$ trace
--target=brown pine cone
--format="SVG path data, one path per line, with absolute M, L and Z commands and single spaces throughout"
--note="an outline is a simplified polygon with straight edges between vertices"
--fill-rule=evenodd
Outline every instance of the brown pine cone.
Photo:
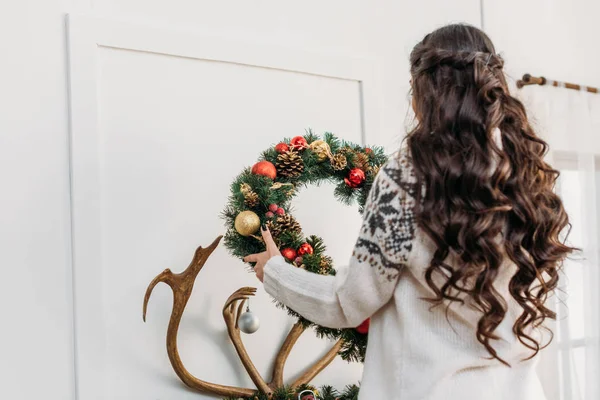
M 304 163 L 302 157 L 295 151 L 289 151 L 278 155 L 276 166 L 278 174 L 285 177 L 293 178 L 297 177 L 303 173 L 304 169 Z
M 375 177 L 378 174 L 381 168 L 381 165 L 377 165 L 373 167 L 372 167 L 371 171 Z
M 367 154 L 363 153 L 356 153 L 353 162 L 355 167 L 361 169 L 366 172 L 367 171 L 371 168 L 369 162 L 369 157 Z
M 286 215 L 278 216 L 275 220 L 271 220 L 267 222 L 267 226 L 273 237 L 278 237 L 284 232 L 301 233 L 302 230 L 300 225 L 297 221 L 293 216 L 289 214 L 284 214 Z
M 344 170 L 347 166 L 347 159 L 345 155 L 343 154 L 337 153 L 332 157 L 331 162 L 332 167 L 335 171 L 339 171 Z

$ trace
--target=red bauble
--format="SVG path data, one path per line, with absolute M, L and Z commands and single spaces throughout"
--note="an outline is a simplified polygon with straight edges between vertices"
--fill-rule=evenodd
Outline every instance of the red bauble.
M 365 153 L 369 155 L 372 153 L 372 149 L 370 148 L 365 148 Z
M 275 214 L 273 212 L 269 211 L 265 214 L 265 217 L 270 219 L 274 217 Z
M 360 324 L 356 329 L 360 334 L 367 334 L 369 330 L 370 324 L 370 318 Z
M 306 254 L 313 254 L 313 249 L 311 245 L 307 243 L 303 243 L 299 248 L 298 251 L 298 255 L 302 256 Z
M 283 208 L 279 207 L 276 211 L 276 214 L 281 216 L 286 214 L 285 210 Z
M 297 255 L 296 251 L 292 248 L 285 248 L 281 250 L 281 253 L 283 257 L 290 261 L 294 261 L 296 259 Z
M 260 161 L 253 166 L 251 172 L 256 175 L 266 176 L 267 177 L 274 180 L 277 175 L 276 167 L 271 162 L 267 161 Z
M 346 184 L 352 188 L 356 188 L 360 186 L 365 180 L 365 175 L 364 171 L 358 168 L 353 168 L 348 174 L 348 175 L 344 180 Z
M 308 144 L 305 138 L 301 136 L 295 136 L 290 142 L 291 147 L 295 150 L 303 150 L 307 148 L 308 148 Z
M 285 143 L 281 142 L 283 143 L 280 143 L 275 146 L 275 150 L 279 153 L 284 153 L 288 151 L 289 151 L 289 146 Z
M 273 212 L 273 213 L 277 212 L 277 211 L 279 207 L 277 204 L 270 204 L 269 207 L 269 211 Z

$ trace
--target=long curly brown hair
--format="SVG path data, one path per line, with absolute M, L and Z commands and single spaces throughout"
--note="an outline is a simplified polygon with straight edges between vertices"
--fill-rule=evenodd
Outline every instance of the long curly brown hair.
M 533 337 L 530 330 L 541 326 L 546 318 L 555 319 L 555 314 L 545 303 L 557 286 L 560 268 L 565 257 L 574 250 L 558 238 L 570 224 L 561 199 L 552 191 L 559 173 L 543 160 L 549 146 L 532 130 L 523 104 L 510 94 L 503 70 L 504 63 L 486 34 L 475 27 L 464 25 L 448 25 L 428 35 L 414 48 L 410 56 L 414 107 L 418 124 L 406 137 L 419 184 L 425 189 L 419 196 L 417 222 L 437 247 L 425 276 L 434 296 L 429 300 L 436 306 L 446 301 L 463 302 L 466 295 L 482 314 L 477 327 L 477 339 L 493 357 L 508 365 L 494 350 L 493 341 L 499 338 L 494 333 L 507 314 L 507 302 L 493 285 L 507 256 L 516 265 L 517 271 L 510 281 L 508 291 L 523 310 L 513 325 L 514 333 L 522 344 L 532 350 L 534 357 L 544 345 Z M 448 261 L 451 256 L 461 261 L 452 265 Z M 500 134 L 501 144 L 492 136 Z

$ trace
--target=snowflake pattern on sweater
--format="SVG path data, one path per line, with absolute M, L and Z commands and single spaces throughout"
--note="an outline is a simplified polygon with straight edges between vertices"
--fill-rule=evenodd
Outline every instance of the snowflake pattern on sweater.
M 410 254 L 415 233 L 415 212 L 417 181 L 407 149 L 403 148 L 398 155 L 392 158 L 381 170 L 375 180 L 365 207 L 364 222 L 354 250 L 353 256 L 360 262 L 368 262 L 373 268 L 377 268 L 380 275 L 390 282 L 396 281 L 402 268 L 407 262 Z

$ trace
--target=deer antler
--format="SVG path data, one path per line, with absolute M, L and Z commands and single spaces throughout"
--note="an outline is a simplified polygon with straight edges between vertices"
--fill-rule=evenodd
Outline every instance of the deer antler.
M 223 311 L 223 315 L 228 331 L 231 340 L 236 350 L 238 355 L 248 374 L 258 389 L 262 392 L 270 396 L 273 392 L 264 380 L 252 362 L 241 339 L 240 331 L 238 325 L 238 321 L 243 309 L 244 305 L 250 296 L 255 296 L 256 288 L 245 287 L 239 289 L 231 295 L 224 305 Z
M 167 352 L 172 366 L 179 378 L 188 386 L 197 390 L 221 396 L 242 397 L 248 397 L 254 394 L 255 390 L 243 388 L 221 385 L 203 381 L 191 375 L 184 366 L 180 358 L 177 347 L 177 333 L 183 313 L 193 289 L 195 279 L 209 257 L 218 245 L 222 237 L 220 236 L 207 248 L 198 247 L 191 263 L 182 273 L 176 274 L 167 269 L 154 278 L 148 287 L 145 295 L 143 307 L 143 318 L 145 322 L 148 301 L 154 288 L 159 282 L 163 282 L 170 286 L 173 292 L 173 307 L 167 333 Z
M 273 389 L 283 386 L 283 374 L 286 361 L 294 345 L 305 330 L 301 323 L 297 322 L 292 328 L 288 334 L 278 353 L 274 363 L 272 380 L 269 386 Z
M 207 248 L 198 247 L 190 264 L 183 272 L 176 274 L 169 269 L 165 270 L 153 279 L 146 290 L 143 306 L 143 320 L 146 321 L 147 305 L 154 288 L 158 283 L 163 282 L 173 290 L 173 306 L 167 332 L 167 352 L 172 366 L 178 376 L 187 386 L 200 391 L 220 396 L 237 397 L 249 397 L 255 395 L 255 390 L 212 383 L 201 380 L 191 375 L 184 366 L 179 355 L 177 345 L 177 334 L 182 316 L 193 289 L 196 277 L 221 240 L 221 235 Z M 286 361 L 293 347 L 305 329 L 299 321 L 292 327 L 280 349 L 274 363 L 272 380 L 270 384 L 266 383 L 252 362 L 242 342 L 238 322 L 243 310 L 244 305 L 250 296 L 254 296 L 257 288 L 245 287 L 239 289 L 228 298 L 223 309 L 223 315 L 227 328 L 229 336 L 244 367 L 259 391 L 271 397 L 273 390 L 283 386 L 283 374 Z M 296 387 L 309 382 L 334 360 L 342 345 L 341 339 L 319 360 L 308 369 L 291 387 Z

